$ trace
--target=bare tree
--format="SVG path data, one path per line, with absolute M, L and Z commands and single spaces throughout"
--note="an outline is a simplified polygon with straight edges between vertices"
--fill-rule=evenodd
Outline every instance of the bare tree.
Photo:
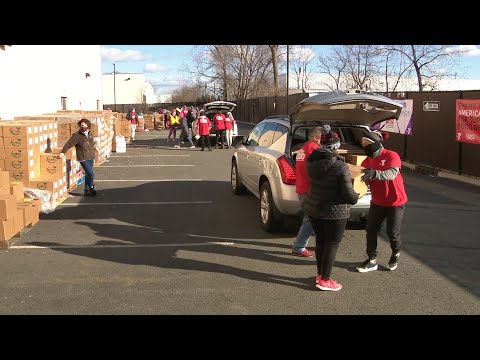
M 268 45 L 271 51 L 272 64 L 273 70 L 274 91 L 274 94 L 276 98 L 278 95 L 279 84 L 278 77 L 278 45 Z
M 291 67 L 293 67 L 296 76 L 297 88 L 303 90 L 309 87 L 308 80 L 310 71 L 309 67 L 315 58 L 315 53 L 311 46 L 302 45 L 298 46 L 293 46 L 291 50 L 290 60 Z
M 341 90 L 345 85 L 343 80 L 344 78 L 345 70 L 347 66 L 347 60 L 344 56 L 341 46 L 331 46 L 331 54 L 325 55 L 321 55 L 318 57 L 320 70 L 326 74 L 332 79 L 332 82 L 326 82 L 322 84 L 331 90 Z
M 206 84 L 219 86 L 224 99 L 227 99 L 230 95 L 233 99 L 244 99 L 252 97 L 256 97 L 269 88 L 266 84 L 268 83 L 268 76 L 271 64 L 272 64 L 271 51 L 267 45 L 209 45 L 205 46 L 196 47 L 192 55 L 192 60 L 193 66 L 185 65 L 183 70 L 198 79 L 203 79 Z
M 421 92 L 426 89 L 433 90 L 437 88 L 438 84 L 441 79 L 452 75 L 452 70 L 457 67 L 456 58 L 460 55 L 465 54 L 468 50 L 459 48 L 455 49 L 450 45 L 396 45 L 391 47 L 392 50 L 404 56 L 412 67 L 417 81 L 419 91 Z

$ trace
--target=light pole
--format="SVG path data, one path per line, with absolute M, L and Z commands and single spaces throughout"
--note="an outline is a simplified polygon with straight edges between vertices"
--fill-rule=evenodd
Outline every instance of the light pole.
M 114 109 L 115 113 L 117 111 L 116 106 L 116 78 L 115 63 L 113 63 L 113 69 L 114 67 L 113 76 L 113 82 L 114 98 Z
M 287 66 L 286 73 L 286 111 L 288 115 L 289 111 L 288 105 L 289 89 L 289 45 L 287 45 L 286 50 L 286 62 Z

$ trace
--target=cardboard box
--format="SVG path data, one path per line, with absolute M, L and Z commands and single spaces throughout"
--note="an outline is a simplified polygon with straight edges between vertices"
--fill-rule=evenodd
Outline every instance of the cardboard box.
M 354 190 L 355 191 L 360 194 L 360 198 L 366 194 L 368 187 L 365 183 L 361 181 L 361 177 L 363 176 L 362 169 L 364 169 L 363 167 L 355 165 L 349 164 L 347 162 L 347 164 L 349 168 L 352 179 L 352 183 Z
M 14 217 L 17 209 L 16 208 L 16 199 L 14 195 L 0 195 L 0 220 L 6 220 Z
M 10 189 L 10 194 L 15 196 L 15 197 L 17 201 L 22 200 L 23 200 L 24 196 L 24 186 L 22 182 L 11 182 Z
M 14 234 L 17 234 L 21 232 L 24 228 L 24 213 L 22 209 L 17 209 L 14 216 Z
M 366 159 L 367 155 L 363 155 L 349 154 L 348 153 L 344 155 L 345 159 L 346 162 L 353 165 L 361 166 L 362 162 Z
M 12 218 L 5 220 L 0 220 L 0 240 L 2 241 L 6 241 L 12 238 L 15 234 L 14 220 L 15 219 Z M 4 248 L 8 246 L 2 245 L 0 245 L 0 247 Z

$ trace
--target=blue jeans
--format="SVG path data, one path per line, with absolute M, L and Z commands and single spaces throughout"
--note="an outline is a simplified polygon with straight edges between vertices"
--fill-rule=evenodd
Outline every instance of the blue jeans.
M 93 186 L 94 188 L 94 181 L 93 160 L 87 160 L 80 162 L 80 163 L 85 172 L 85 190 L 90 190 Z
M 310 236 L 314 234 L 312 225 L 310 221 L 308 216 L 304 213 L 303 221 L 293 245 L 292 251 L 297 252 L 301 252 L 307 247 Z M 299 194 L 298 197 L 302 204 L 306 196 L 305 194 Z

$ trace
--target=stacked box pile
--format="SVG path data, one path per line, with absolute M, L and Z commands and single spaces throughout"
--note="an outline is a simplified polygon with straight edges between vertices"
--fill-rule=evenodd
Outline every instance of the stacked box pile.
M 154 129 L 154 116 L 152 115 L 144 115 L 144 119 L 145 125 L 144 124 L 145 130 L 153 131 Z
M 27 187 L 30 181 L 40 174 L 40 159 L 39 154 L 43 153 L 48 147 L 57 146 L 58 140 L 58 133 L 56 127 L 56 123 L 51 120 L 41 119 L 37 121 L 22 120 L 14 121 L 6 121 L 0 122 L 1 135 L 0 142 L 0 156 L 2 160 L 0 163 L 3 169 L 9 171 L 11 181 L 21 181 Z
M 163 114 L 155 114 L 154 117 L 154 129 L 157 130 L 161 130 L 165 129 L 165 125 L 164 116 Z
M 126 114 L 120 114 L 116 119 L 113 126 L 113 131 L 114 135 L 112 147 L 112 151 L 116 151 L 117 145 L 116 140 L 120 137 L 124 137 L 124 141 L 126 144 L 130 143 L 131 139 L 131 125 L 130 121 L 126 119 L 122 116 Z M 122 144 L 120 145 L 123 145 L 123 141 Z
M 8 171 L 4 170 L 0 170 L 0 248 L 8 248 L 10 244 L 8 241 L 14 236 L 20 233 L 24 228 L 34 226 L 39 220 L 39 215 L 41 208 L 41 204 L 37 201 L 24 198 L 23 186 L 23 182 L 14 182 L 10 181 L 10 175 Z

